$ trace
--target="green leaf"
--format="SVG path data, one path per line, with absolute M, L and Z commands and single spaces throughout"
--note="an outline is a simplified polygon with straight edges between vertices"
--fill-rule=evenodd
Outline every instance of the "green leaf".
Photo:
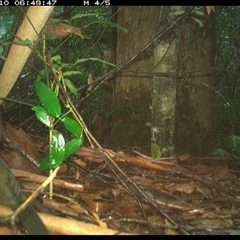
M 70 68 L 71 70 L 72 65 L 68 63 L 62 63 L 61 66 L 62 68 L 69 69 Z
M 183 10 L 178 10 L 173 13 L 174 16 L 178 16 L 184 14 L 186 12 Z
M 64 73 L 63 71 L 63 76 L 67 76 L 76 75 L 82 75 L 82 72 L 78 71 L 65 71 Z
M 102 63 L 105 64 L 115 67 L 116 65 L 113 64 L 109 62 L 96 58 L 90 57 L 91 58 L 80 59 L 76 61 L 73 65 L 75 65 L 79 63 L 82 63 L 88 61 L 97 61 Z
M 239 109 L 240 103 L 240 99 L 236 99 L 228 98 L 224 100 L 223 99 L 219 100 L 216 102 L 214 104 L 213 112 L 215 120 L 220 125 L 226 122 L 230 122 L 229 123 L 234 125 L 238 120 L 238 116 L 240 115 L 240 107 Z
M 204 12 L 200 11 L 195 11 L 194 13 L 198 14 L 196 15 L 204 16 Z
M 239 159 L 240 159 L 240 136 L 234 135 L 230 135 L 232 136 L 227 137 L 224 142 L 223 147 L 225 149 L 213 149 L 210 153 L 210 155 L 224 156 L 229 157 L 233 157 Z
M 161 153 L 159 147 L 156 143 L 151 143 L 151 157 L 154 158 L 160 158 L 161 157 Z
M 13 43 L 18 45 L 25 46 L 32 46 L 33 45 L 32 41 L 31 41 L 27 39 L 28 40 L 22 40 L 14 41 Z
M 36 112 L 35 113 L 38 119 L 43 123 L 49 127 L 50 127 L 50 123 L 51 125 L 50 120 L 49 113 L 47 112 L 45 108 L 39 106 L 36 106 L 32 107 L 32 110 Z
M 44 68 L 40 70 L 36 78 L 36 81 L 40 81 L 41 80 L 46 76 L 46 68 Z
M 61 133 L 57 132 L 58 131 L 53 131 L 52 134 L 51 146 L 51 150 L 50 154 L 46 155 L 48 156 L 44 158 L 39 167 L 40 170 L 49 169 L 53 169 L 60 165 L 63 162 L 65 153 L 65 141 Z
M 62 121 L 64 124 L 64 125 L 68 131 L 69 131 L 73 134 L 78 138 L 80 138 L 82 134 L 82 128 L 79 124 L 78 122 L 71 118 L 67 117 L 66 117 L 62 119 Z
M 98 23 L 97 24 L 109 25 L 111 27 L 115 27 L 121 30 L 126 33 L 128 32 L 128 30 L 120 25 L 114 22 L 109 21 L 105 20 L 96 20 L 98 21 L 94 21 L 89 24 L 88 24 L 87 28 L 88 27 L 92 24 Z
M 59 55 L 55 55 L 53 58 L 52 56 L 52 60 L 57 63 L 57 64 L 62 65 L 61 56 Z
M 57 166 L 61 164 L 64 158 L 65 150 L 65 141 L 63 135 L 59 132 L 55 130 L 56 131 L 52 131 L 51 149 L 51 154 L 56 160 Z
M 240 153 L 240 136 L 234 135 L 230 135 L 232 136 L 227 137 L 225 141 L 224 140 L 224 145 L 232 150 L 232 152 L 235 152 Z
M 0 16 L 0 38 L 2 38 L 11 28 L 14 20 L 14 16 L 12 15 L 8 16 Z
M 229 152 L 222 149 L 212 149 L 209 155 L 212 156 L 218 156 L 227 157 L 231 157 L 231 154 Z
M 65 159 L 72 155 L 83 143 L 83 137 L 75 139 L 69 141 L 69 142 L 66 143 L 65 148 L 65 154 L 64 159 Z
M 123 27 L 120 25 L 114 22 L 108 21 L 103 21 L 103 23 L 108 25 L 112 27 L 115 27 L 121 30 L 126 33 L 128 32 L 127 28 Z
M 49 164 L 51 161 L 51 157 L 49 153 L 41 162 L 39 166 L 39 170 L 44 170 L 49 169 Z
M 199 20 L 199 19 L 192 17 L 192 19 L 194 19 L 199 25 L 199 27 L 203 27 L 203 25 L 202 21 Z
M 65 85 L 66 85 L 69 90 L 73 93 L 77 95 L 77 89 L 74 85 L 71 80 L 67 79 L 64 78 Z
M 57 97 L 51 88 L 41 81 L 36 81 L 36 80 L 34 81 L 37 95 L 41 103 L 51 115 L 55 117 L 59 117 L 61 113 L 61 107 L 59 101 Z
M 86 17 L 100 15 L 106 15 L 106 13 L 90 13 L 86 14 L 75 14 L 70 20 L 70 22 L 75 19 L 79 18 L 79 19 L 83 17 Z

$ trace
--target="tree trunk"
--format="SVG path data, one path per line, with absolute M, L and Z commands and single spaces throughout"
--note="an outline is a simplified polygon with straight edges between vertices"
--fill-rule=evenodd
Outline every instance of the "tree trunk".
M 193 7 L 169 6 L 157 7 L 118 7 L 117 23 L 128 29 L 128 34 L 118 30 L 117 35 L 116 61 L 117 65 L 125 61 L 160 31 L 171 24 L 176 27 L 169 30 L 129 64 L 117 75 L 114 85 L 114 121 L 111 136 L 119 146 L 149 146 L 151 141 L 151 151 L 152 157 L 165 157 L 185 152 L 189 152 L 195 155 L 206 155 L 211 147 L 212 133 L 211 107 L 213 102 L 213 93 L 211 89 L 214 83 L 213 74 L 210 70 L 214 65 L 215 51 L 215 43 L 213 13 L 208 15 L 203 7 L 199 11 L 205 12 L 204 16 L 194 13 Z M 175 25 L 171 21 L 176 18 L 176 12 L 180 14 L 181 10 L 189 14 Z M 204 23 L 202 28 L 199 23 Z M 149 127 L 151 124 L 151 133 Z
M 150 138 L 150 129 L 149 124 L 151 120 L 151 112 L 150 108 L 151 104 L 152 86 L 152 76 L 151 72 L 153 65 L 153 48 L 148 48 L 128 65 L 119 73 L 117 75 L 114 84 L 114 94 L 113 98 L 114 109 L 113 124 L 111 134 L 112 139 L 117 145 L 126 147 L 137 146 L 149 146 Z M 136 7 L 118 7 L 117 18 L 117 23 L 124 27 L 129 31 L 126 33 L 120 30 L 117 31 L 116 62 L 117 65 L 124 62 L 145 44 L 156 34 L 158 25 L 160 7 L 140 6 Z
M 151 134 L 151 157 L 165 157 L 173 155 L 175 149 L 174 142 L 176 110 L 176 78 L 170 77 L 169 73 L 176 72 L 177 66 L 177 57 L 176 53 L 179 46 L 179 32 L 174 29 L 165 32 L 162 38 L 159 39 L 159 44 L 156 44 L 154 51 L 154 67 L 153 88 L 152 111 Z M 182 10 L 182 7 L 168 6 L 162 6 L 161 9 L 160 16 L 159 31 L 164 30 L 175 17 L 172 13 L 177 10 Z M 165 77 L 161 75 L 165 73 Z
M 213 101 L 213 93 L 208 85 L 213 86 L 214 83 L 213 74 L 210 70 L 214 65 L 215 49 L 215 43 L 213 19 L 213 15 L 207 15 L 205 9 L 200 10 L 205 12 L 204 16 L 194 14 L 191 7 L 174 7 L 164 6 L 161 11 L 160 22 L 167 24 L 175 18 L 173 13 L 177 11 L 192 11 L 190 15 L 179 23 L 174 30 L 164 35 L 164 37 L 156 47 L 154 52 L 155 64 L 155 74 L 153 80 L 152 128 L 151 151 L 152 157 L 165 157 L 186 152 L 196 155 L 206 155 L 211 147 L 212 135 L 211 131 L 212 129 L 211 108 Z M 202 29 L 199 25 L 192 17 L 196 18 L 204 23 Z M 175 73 L 175 78 L 172 78 L 168 73 Z M 166 72 L 166 78 L 160 75 Z
M 204 16 L 192 15 L 203 22 L 203 27 L 201 28 L 198 23 L 189 17 L 185 22 L 181 30 L 181 34 L 178 55 L 178 72 L 184 73 L 185 77 L 177 80 L 177 101 L 176 124 L 176 153 L 189 152 L 194 155 L 207 155 L 212 145 L 212 118 L 211 109 L 213 102 L 213 92 L 211 88 L 206 85 L 214 86 L 214 74 L 211 70 L 215 63 L 215 45 L 216 41 L 215 36 L 214 19 L 214 15 L 212 12 L 209 16 L 204 8 Z

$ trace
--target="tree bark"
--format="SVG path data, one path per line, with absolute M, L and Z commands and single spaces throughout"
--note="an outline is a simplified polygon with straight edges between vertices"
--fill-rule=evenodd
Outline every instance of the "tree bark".
M 151 120 L 151 112 L 150 108 L 151 104 L 152 86 L 152 76 L 151 72 L 153 65 L 153 48 L 150 47 L 141 54 L 129 64 L 119 73 L 117 75 L 114 84 L 114 92 L 113 101 L 114 109 L 113 124 L 111 133 L 111 137 L 117 145 L 126 147 L 137 146 L 149 146 L 150 134 L 150 129 L 149 124 Z M 158 25 L 160 7 L 139 6 L 137 7 L 118 7 L 117 18 L 117 23 L 128 29 L 128 34 L 118 29 L 117 34 L 116 59 L 116 65 L 124 62 L 152 38 L 156 33 Z
M 213 142 L 212 129 L 212 115 L 211 111 L 212 107 L 214 94 L 212 90 L 209 86 L 214 87 L 214 72 L 211 70 L 215 63 L 216 48 L 215 47 L 216 44 L 214 22 L 214 15 L 212 12 L 209 16 L 203 8 L 204 16 L 192 15 L 202 21 L 203 27 L 199 27 L 199 24 L 190 17 L 187 18 L 181 30 L 181 34 L 178 55 L 178 72 L 184 73 L 185 77 L 177 79 L 177 101 L 176 124 L 176 153 L 188 152 L 194 155 L 202 156 L 208 154 Z
M 175 145 L 174 139 L 175 131 L 176 105 L 176 78 L 170 77 L 168 74 L 176 72 L 177 66 L 177 57 L 176 53 L 179 46 L 179 31 L 173 29 L 164 33 L 163 37 L 159 39 L 159 44 L 156 44 L 154 51 L 154 71 L 153 84 L 152 107 L 151 137 L 151 156 L 157 158 L 170 156 L 174 155 Z M 177 10 L 182 10 L 182 7 L 176 7 L 162 6 L 161 9 L 160 18 L 159 31 L 164 30 L 175 17 L 172 13 Z M 162 76 L 161 74 L 165 74 L 167 76 Z
M 215 43 L 213 13 L 208 15 L 204 7 L 200 9 L 205 15 L 194 13 L 194 7 L 168 6 L 157 7 L 118 7 L 117 22 L 128 29 L 128 34 L 118 30 L 117 35 L 116 60 L 117 65 L 125 61 L 152 38 L 159 31 L 163 31 L 165 27 L 171 25 L 174 18 L 180 19 L 181 15 L 177 18 L 176 13 L 183 11 L 186 15 L 169 30 L 152 44 L 141 54 L 129 64 L 117 75 L 114 85 L 114 121 L 111 135 L 117 145 L 130 147 L 135 146 L 151 146 L 152 157 L 167 157 L 185 152 L 189 152 L 195 155 L 206 155 L 211 147 L 212 135 L 212 125 L 211 108 L 213 101 L 213 92 L 211 87 L 215 84 L 212 69 L 215 63 Z M 198 25 L 202 22 L 203 26 Z

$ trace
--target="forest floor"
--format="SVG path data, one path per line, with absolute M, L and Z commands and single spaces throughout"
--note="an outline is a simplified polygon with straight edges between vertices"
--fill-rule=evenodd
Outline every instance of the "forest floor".
M 154 159 L 142 154 L 140 149 L 117 150 L 109 149 L 93 149 L 87 146 L 82 146 L 62 166 L 53 182 L 54 188 L 53 199 L 49 198 L 48 186 L 40 193 L 35 201 L 34 205 L 51 234 L 138 234 L 144 234 L 148 235 L 159 234 L 173 235 L 178 234 L 186 235 L 233 234 L 240 234 L 240 214 L 239 210 L 240 204 L 240 162 L 234 159 L 219 157 L 208 157 L 196 158 L 186 154 L 172 158 L 164 158 Z M 3 135 L 3 144 L 1 156 L 10 166 L 26 194 L 31 193 L 47 178 L 45 174 L 29 166 L 28 154 L 37 159 L 41 159 L 41 153 L 48 150 L 41 141 L 33 140 L 24 132 L 7 125 L 1 131 Z

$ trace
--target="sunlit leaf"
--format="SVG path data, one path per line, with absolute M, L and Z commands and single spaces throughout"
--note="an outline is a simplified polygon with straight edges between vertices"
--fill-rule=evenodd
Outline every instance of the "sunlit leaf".
M 45 108 L 39 106 L 35 106 L 31 109 L 34 110 L 37 117 L 40 121 L 49 127 L 50 127 L 50 119 L 49 114 L 46 110 Z
M 27 39 L 28 40 L 22 40 L 14 41 L 13 43 L 18 45 L 25 46 L 32 46 L 33 45 L 32 41 L 31 41 Z
M 59 101 L 57 97 L 51 88 L 41 81 L 34 81 L 37 95 L 41 103 L 52 116 L 56 117 L 60 116 L 61 112 L 61 107 Z
M 60 165 L 64 158 L 65 150 L 65 141 L 63 135 L 61 133 L 57 131 L 53 131 L 52 133 L 51 150 L 51 155 L 57 159 L 58 165 Z
M 44 159 L 41 163 L 39 167 L 40 170 L 49 169 L 53 169 L 60 165 L 63 162 L 65 153 L 65 141 L 61 133 L 57 132 L 58 131 L 53 131 L 52 134 L 51 146 L 51 150 L 50 154 L 46 157 Z

